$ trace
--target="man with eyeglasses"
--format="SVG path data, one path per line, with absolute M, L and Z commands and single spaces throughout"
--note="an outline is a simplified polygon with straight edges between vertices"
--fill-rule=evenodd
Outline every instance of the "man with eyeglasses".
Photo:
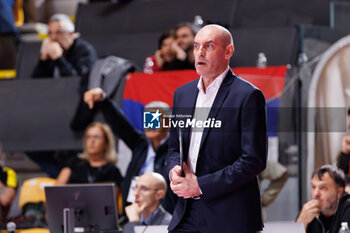
M 84 124 L 88 122 L 94 112 L 101 111 L 106 121 L 111 127 L 114 133 L 129 147 L 132 152 L 132 157 L 125 174 L 122 186 L 123 208 L 134 202 L 134 193 L 132 188 L 136 183 L 136 177 L 149 172 L 155 172 L 160 174 L 167 179 L 169 185 L 168 174 L 166 170 L 166 161 L 168 150 L 168 128 L 152 129 L 145 129 L 144 134 L 136 129 L 128 120 L 122 111 L 113 100 L 107 97 L 107 94 L 100 88 L 93 88 L 84 93 L 84 102 L 87 104 L 81 104 L 81 108 L 79 124 L 79 128 L 83 128 Z M 150 112 L 159 110 L 163 115 L 170 115 L 170 107 L 166 103 L 159 101 L 152 101 L 145 106 L 145 111 Z M 177 196 L 173 194 L 169 188 L 160 204 L 170 213 L 172 213 L 177 201 Z
M 96 61 L 97 57 L 95 49 L 87 42 L 77 37 L 77 35 L 74 31 L 74 25 L 68 16 L 63 14 L 55 14 L 50 19 L 48 26 L 49 33 L 49 38 L 43 41 L 41 49 L 40 59 L 32 74 L 33 78 L 42 77 L 51 77 L 74 76 L 83 76 L 82 85 L 86 86 L 87 82 L 87 76 L 94 62 Z
M 49 38 L 44 40 L 42 43 L 40 57 L 39 61 L 33 71 L 32 76 L 34 78 L 52 78 L 78 76 L 81 76 L 80 87 L 80 92 L 85 92 L 88 82 L 88 76 L 93 64 L 97 59 L 96 51 L 89 43 L 77 37 L 77 34 L 73 32 L 75 31 L 74 25 L 68 16 L 63 14 L 55 14 L 49 19 L 48 30 Z M 61 169 L 61 165 L 55 158 L 54 160 L 55 151 L 27 152 L 26 154 L 33 160 L 47 173 L 52 177 L 56 177 Z M 77 151 L 69 151 L 67 152 L 58 153 L 58 157 L 74 156 Z
M 123 233 L 134 233 L 134 227 L 138 225 L 168 225 L 171 219 L 171 215 L 160 205 L 160 201 L 165 195 L 167 187 L 167 183 L 162 175 L 158 173 L 145 173 L 139 177 L 136 183 L 135 190 L 134 189 L 135 201 L 124 209 L 129 220 L 129 221 L 124 227 Z

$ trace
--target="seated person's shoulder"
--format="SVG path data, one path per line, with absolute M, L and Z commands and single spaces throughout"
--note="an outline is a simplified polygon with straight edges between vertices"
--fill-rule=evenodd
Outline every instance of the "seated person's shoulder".
M 85 48 L 94 53 L 94 55 L 96 55 L 95 52 L 96 53 L 95 49 L 88 41 L 78 38 L 75 41 L 75 45 L 77 49 Z
M 7 167 L 3 167 L 1 171 L 4 175 L 1 176 L 1 182 L 3 182 L 6 186 L 14 188 L 17 188 L 17 184 L 18 185 L 16 172 L 12 169 Z
M 164 218 L 163 223 L 165 225 L 169 224 L 172 218 L 172 215 L 170 213 L 166 212 L 166 214 Z
M 103 168 L 107 173 L 106 181 L 112 181 L 116 183 L 117 185 L 121 185 L 121 183 L 123 180 L 123 178 L 121 174 L 119 169 L 113 164 L 111 163 L 107 163 L 107 164 L 103 166 Z
M 81 159 L 76 156 L 73 156 L 69 158 L 64 162 L 64 167 L 74 168 L 77 167 L 82 166 L 83 163 L 84 165 L 87 161 Z
M 342 197 L 344 205 L 348 208 L 350 207 L 350 194 L 346 193 L 344 193 L 343 198 Z

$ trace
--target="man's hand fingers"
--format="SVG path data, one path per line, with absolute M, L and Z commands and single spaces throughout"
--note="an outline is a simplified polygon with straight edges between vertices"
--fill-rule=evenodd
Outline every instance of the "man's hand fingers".
M 191 173 L 192 173 L 184 161 L 183 164 L 183 168 L 185 175 Z
M 147 203 L 144 202 L 140 207 L 140 212 L 144 211 L 145 207 L 146 209 Z
M 89 109 L 92 109 L 94 107 L 94 103 L 102 99 L 104 95 L 104 91 L 100 88 L 94 88 L 90 90 L 89 90 L 84 93 L 84 102 L 89 105 Z
M 172 182 L 175 178 L 176 180 L 176 177 L 180 177 L 181 173 L 181 167 L 177 165 L 173 167 L 170 172 L 170 179 Z
M 180 186 L 179 188 L 179 184 L 175 184 L 172 182 L 171 181 L 170 187 L 171 189 L 174 193 L 175 194 L 180 197 L 182 196 L 180 196 L 182 192 L 181 191 Z
M 89 109 L 93 109 L 94 103 L 95 102 L 90 99 L 89 103 L 88 101 Z
M 170 186 L 172 190 L 176 195 L 180 196 L 184 195 L 184 194 L 186 191 L 184 185 L 182 183 L 176 184 L 175 185 L 172 181 L 170 185 Z
M 184 178 L 176 174 L 177 175 L 174 175 L 171 181 L 171 183 L 173 183 L 175 185 L 179 184 L 184 182 Z
M 90 93 L 89 92 L 89 91 L 85 93 L 84 96 L 84 101 L 87 105 L 88 103 L 89 109 L 92 109 L 94 104 L 94 102 Z

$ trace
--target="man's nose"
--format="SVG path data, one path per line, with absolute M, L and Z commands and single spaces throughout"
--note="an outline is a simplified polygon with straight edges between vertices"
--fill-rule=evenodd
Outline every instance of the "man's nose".
M 198 50 L 198 54 L 200 57 L 204 57 L 205 55 L 205 51 L 203 46 L 200 46 Z
M 50 40 L 52 41 L 56 41 L 57 38 L 56 33 L 54 33 L 50 35 Z
M 320 190 L 316 188 L 313 193 L 314 195 L 314 199 L 315 199 L 319 198 L 321 193 L 320 194 Z
M 134 193 L 135 198 L 136 197 L 139 196 L 139 189 L 137 188 L 135 188 Z

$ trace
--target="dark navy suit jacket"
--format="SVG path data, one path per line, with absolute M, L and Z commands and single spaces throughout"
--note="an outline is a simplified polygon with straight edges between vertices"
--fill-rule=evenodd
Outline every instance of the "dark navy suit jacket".
M 204 215 L 212 233 L 230 233 L 235 232 L 239 233 L 254 232 L 261 230 L 263 226 L 261 211 L 260 194 L 257 179 L 257 175 L 263 171 L 266 165 L 267 153 L 266 112 L 265 99 L 261 91 L 249 83 L 229 71 L 222 83 L 213 104 L 208 117 L 222 122 L 221 128 L 208 128 L 204 129 L 197 162 L 196 171 L 200 188 L 203 194 L 200 200 Z M 173 116 L 193 115 L 198 93 L 198 79 L 178 88 L 174 93 Z M 167 162 L 167 168 L 168 172 L 176 165 L 180 164 L 179 155 L 179 143 L 178 128 L 172 128 L 170 132 L 169 152 Z M 169 230 L 173 230 L 183 217 L 186 209 L 187 200 L 180 198 L 175 208 Z M 183 145 L 184 161 L 187 161 L 190 139 L 190 129 L 181 129 L 183 136 Z

